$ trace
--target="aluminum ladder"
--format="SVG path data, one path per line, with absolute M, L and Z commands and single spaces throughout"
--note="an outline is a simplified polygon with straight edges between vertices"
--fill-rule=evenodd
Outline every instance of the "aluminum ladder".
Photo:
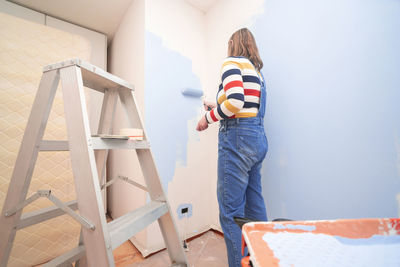
M 143 141 L 108 138 L 103 138 L 98 135 L 111 135 L 115 108 L 119 98 L 128 116 L 129 127 L 144 129 L 133 94 L 133 86 L 121 79 L 97 67 L 79 59 L 72 59 L 44 67 L 43 73 L 27 124 L 15 165 L 0 218 L 0 267 L 6 267 L 17 229 L 18 230 L 67 213 L 82 224 L 80 241 L 77 247 L 45 264 L 45 266 L 71 266 L 74 261 L 76 266 L 115 266 L 112 250 L 124 242 L 157 219 L 171 260 L 171 266 L 187 266 L 187 259 L 166 197 L 162 187 L 153 157 L 145 133 Z M 105 216 L 101 190 L 110 183 L 105 183 L 105 167 L 109 149 L 132 149 L 136 151 L 145 180 L 150 199 L 149 203 L 108 223 Z M 74 178 L 77 200 L 64 203 L 51 194 L 51 190 L 41 190 L 26 199 L 27 193 L 39 151 L 70 151 L 71 163 Z M 42 140 L 56 90 L 61 79 L 67 131 L 69 141 L 49 140 Z M 91 134 L 85 99 L 84 86 L 104 93 L 103 101 L 97 136 Z M 46 197 L 56 205 L 37 211 L 22 214 L 22 208 L 40 197 Z M 79 215 L 73 211 L 79 208 Z

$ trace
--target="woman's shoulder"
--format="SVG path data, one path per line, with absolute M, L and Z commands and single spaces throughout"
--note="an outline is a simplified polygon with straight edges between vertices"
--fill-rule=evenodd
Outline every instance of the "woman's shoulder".
M 246 70 L 250 71 L 255 70 L 255 68 L 251 61 L 248 58 L 244 57 L 235 57 L 231 56 L 225 58 L 222 65 L 224 67 L 229 66 L 233 67 L 234 66 L 241 69 L 242 70 Z
M 224 62 L 229 62 L 229 61 L 233 62 L 244 63 L 250 62 L 251 61 L 247 58 L 243 56 L 229 56 L 224 59 Z
M 251 64 L 250 60 L 245 57 L 239 57 L 229 56 L 224 59 L 222 65 L 224 67 L 230 65 L 232 65 L 237 66 L 237 67 L 242 69 L 248 67 L 249 64 Z

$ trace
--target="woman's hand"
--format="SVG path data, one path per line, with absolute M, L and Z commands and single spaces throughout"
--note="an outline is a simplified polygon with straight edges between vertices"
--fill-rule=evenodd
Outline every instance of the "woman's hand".
M 203 101 L 203 104 L 205 111 L 209 111 L 215 108 L 216 107 L 216 103 L 205 101 Z
M 206 116 L 202 116 L 202 117 L 199 121 L 196 128 L 197 131 L 202 131 L 208 128 L 208 123 L 205 117 Z

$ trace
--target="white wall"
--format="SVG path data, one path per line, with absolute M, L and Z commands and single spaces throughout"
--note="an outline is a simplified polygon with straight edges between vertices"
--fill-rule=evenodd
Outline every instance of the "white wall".
M 52 17 L 46 15 L 45 25 L 55 28 L 74 34 L 82 36 L 91 43 L 92 51 L 91 49 L 90 63 L 101 68 L 105 70 L 107 69 L 107 36 L 103 34 L 93 31 L 87 29 Z M 97 133 L 98 128 L 98 124 L 101 112 L 101 105 L 103 97 L 103 94 L 94 90 L 90 90 L 87 92 L 88 96 L 88 107 L 90 128 L 93 133 Z
M 145 120 L 146 129 L 161 179 L 180 232 L 188 237 L 210 229 L 210 201 L 208 196 L 211 186 L 211 181 L 215 182 L 216 164 L 216 146 L 208 145 L 211 131 L 199 136 L 194 129 L 198 118 L 202 113 L 202 107 L 199 97 L 192 109 L 193 117 L 179 117 L 180 127 L 176 126 L 175 114 L 164 119 L 165 109 L 158 109 L 166 103 L 171 107 L 176 107 L 180 104 L 191 105 L 193 99 L 184 99 L 180 91 L 186 86 L 193 86 L 201 90 L 206 81 L 205 34 L 205 14 L 181 0 L 167 1 L 153 1 L 135 0 L 126 13 L 111 44 L 109 51 L 109 71 L 133 83 L 136 88 L 135 93 Z M 139 206 L 143 205 L 146 199 L 144 193 L 135 188 L 119 183 L 110 188 L 109 202 L 110 214 L 115 218 Z M 143 182 L 134 153 L 114 152 L 111 155 L 109 173 L 111 177 L 121 174 L 136 178 L 138 182 Z M 157 224 L 153 224 L 130 240 L 145 255 L 163 248 L 164 244 Z M 193 208 L 191 218 L 179 220 L 177 209 L 180 204 L 190 204 Z M 165 93 L 171 97 L 167 90 L 174 90 L 176 96 L 183 99 L 163 99 L 157 104 L 157 96 Z M 171 55 L 185 62 L 186 66 L 177 66 L 177 62 L 162 62 L 164 58 Z M 167 72 L 149 72 L 148 68 L 155 65 L 169 71 L 172 75 L 162 76 Z M 121 113 L 117 114 L 116 127 L 120 127 L 124 122 Z M 171 121 L 165 128 L 157 129 L 170 119 Z M 185 141 L 178 144 L 180 136 L 185 136 Z M 154 81 L 161 82 L 159 86 L 152 87 Z M 203 159 L 208 157 L 212 158 L 210 164 Z M 176 144 L 171 149 L 163 145 Z M 181 74 L 185 76 L 180 78 L 172 77 Z M 176 154 L 179 149 L 180 156 Z
M 109 66 L 108 70 L 112 73 L 133 84 L 135 88 L 135 97 L 138 102 L 138 106 L 142 113 L 144 112 L 144 48 L 145 44 L 144 39 L 145 7 L 145 0 L 134 0 L 127 10 L 123 17 L 112 41 L 109 47 Z
M 136 0 L 132 6 L 140 4 L 140 8 L 136 7 L 128 10 L 111 45 L 110 52 L 110 71 L 115 74 L 130 81 L 137 86 L 144 83 L 143 92 L 145 125 L 162 183 L 181 234 L 187 237 L 194 236 L 211 228 L 220 229 L 216 196 L 217 168 L 217 140 L 218 124 L 211 125 L 209 130 L 199 133 L 194 130 L 197 122 L 204 113 L 200 98 L 183 97 L 180 90 L 189 87 L 204 91 L 210 100 L 214 100 L 218 86 L 220 65 L 226 55 L 224 47 L 231 33 L 244 23 L 251 23 L 250 19 L 260 6 L 260 1 L 253 1 L 251 5 L 238 1 L 221 1 L 206 14 L 182 0 L 164 1 L 160 0 L 146 1 Z M 120 191 L 117 198 L 110 194 L 110 208 L 114 218 L 144 202 L 143 195 L 126 187 L 114 189 Z M 164 246 L 157 224 L 153 225 L 132 240 L 144 255 L 160 249 Z M 111 176 L 117 174 L 115 169 L 124 170 L 133 176 L 140 177 L 139 173 L 135 174 L 131 162 L 135 156 L 126 154 L 125 160 L 112 154 L 111 167 Z M 135 65 L 133 53 L 141 53 L 144 49 L 144 71 L 141 77 L 131 71 L 141 65 Z M 228 10 L 230 13 L 237 9 L 243 10 L 243 15 L 239 21 L 234 14 L 226 16 L 227 20 L 221 21 L 221 12 Z M 180 218 L 178 208 L 182 205 L 192 206 L 191 216 Z M 143 24 L 141 12 L 144 7 L 145 13 L 143 30 Z M 140 44 L 144 40 L 144 48 Z
M 202 83 L 207 80 L 206 69 L 205 65 L 207 60 L 205 57 L 206 49 L 205 45 L 206 41 L 206 19 L 203 12 L 195 8 L 183 0 L 174 0 L 170 1 L 156 0 L 146 1 L 146 30 L 151 32 L 158 36 L 162 39 L 162 43 L 168 48 L 178 52 L 192 61 L 193 71 L 200 79 Z
M 134 0 L 127 10 L 123 17 L 111 43 L 109 49 L 109 66 L 108 71 L 124 79 L 135 86 L 134 95 L 142 115 L 144 115 L 144 50 L 145 42 L 144 38 L 145 8 L 145 0 Z M 118 181 L 108 188 L 108 210 L 111 217 L 115 219 L 128 212 L 144 205 L 146 201 L 146 196 L 145 192 L 137 188 L 122 181 Z M 119 175 L 127 176 L 139 183 L 144 184 L 144 180 L 135 151 L 121 150 L 110 151 L 108 165 L 108 178 L 113 178 Z M 118 104 L 115 116 L 114 125 L 114 133 L 118 134 L 120 128 L 124 128 L 129 127 L 125 113 L 122 109 L 120 104 Z M 141 232 L 131 240 L 146 256 L 147 238 L 147 230 Z
M 203 90 L 207 79 L 206 70 L 205 41 L 205 14 L 182 0 L 166 1 L 159 0 L 146 2 L 146 108 L 147 128 L 150 140 L 163 185 L 168 197 L 180 233 L 189 237 L 210 229 L 210 200 L 208 196 L 217 166 L 214 161 L 215 149 L 207 140 L 212 132 L 198 134 L 195 129 L 198 118 L 203 113 L 200 98 L 194 99 L 186 98 L 181 95 L 181 90 L 187 87 Z M 177 209 L 180 205 L 191 204 L 192 212 L 190 217 L 179 218 Z M 163 246 L 157 233 L 153 231 L 152 241 L 155 247 Z M 211 158 L 211 162 L 204 159 Z

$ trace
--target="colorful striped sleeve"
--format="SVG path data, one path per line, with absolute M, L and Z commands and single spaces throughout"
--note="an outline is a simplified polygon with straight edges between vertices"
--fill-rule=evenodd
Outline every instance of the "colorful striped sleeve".
M 244 91 L 243 84 L 242 71 L 238 62 L 231 58 L 227 58 L 224 62 L 222 66 L 221 75 L 222 84 L 226 97 L 226 99 L 215 108 L 205 114 L 208 123 L 216 122 L 220 120 L 229 118 L 233 116 L 243 108 L 244 104 Z

